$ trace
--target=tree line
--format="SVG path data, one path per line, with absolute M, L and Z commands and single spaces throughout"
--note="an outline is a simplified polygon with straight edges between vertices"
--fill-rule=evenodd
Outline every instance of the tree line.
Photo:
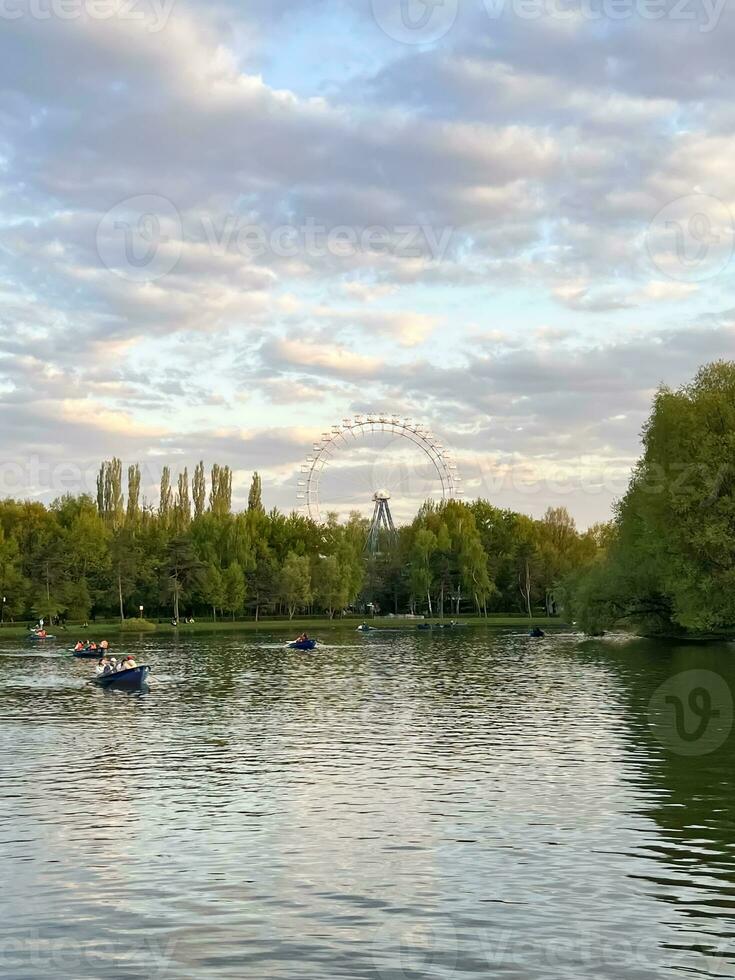
M 676 390 L 661 386 L 654 399 L 651 414 L 642 432 L 643 454 L 634 471 L 629 488 L 617 506 L 614 520 L 606 529 L 593 560 L 568 574 L 564 587 L 569 614 L 592 635 L 613 627 L 626 627 L 645 634 L 670 635 L 716 633 L 735 629 L 735 363 L 720 361 L 702 367 L 692 382 Z
M 437 615 L 556 612 L 556 586 L 575 570 L 592 562 L 599 549 L 600 529 L 579 533 L 565 508 L 549 509 L 541 521 L 481 501 L 425 504 L 411 524 L 399 528 L 394 538 L 382 542 L 377 554 L 370 556 L 364 550 L 370 522 L 356 512 L 343 524 L 332 514 L 320 525 L 297 513 L 265 512 L 260 475 L 254 474 L 246 510 L 232 512 L 232 470 L 216 463 L 207 474 L 203 462 L 172 477 L 169 466 L 162 469 L 157 506 L 141 500 L 141 472 L 136 464 L 125 471 L 119 458 L 100 465 L 96 495 L 64 495 L 48 506 L 36 501 L 0 500 L 0 590 L 3 622 L 39 617 L 83 621 L 96 617 L 227 617 L 324 613 L 331 617 L 346 610 Z

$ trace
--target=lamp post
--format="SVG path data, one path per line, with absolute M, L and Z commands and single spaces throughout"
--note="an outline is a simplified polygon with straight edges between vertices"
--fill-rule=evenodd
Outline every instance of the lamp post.
M 143 604 L 139 605 L 139 618 L 142 619 L 143 617 L 144 606 L 142 605 Z
M 2 596 L 2 604 L 0 608 L 0 625 L 4 625 L 4 612 L 6 601 L 6 596 Z

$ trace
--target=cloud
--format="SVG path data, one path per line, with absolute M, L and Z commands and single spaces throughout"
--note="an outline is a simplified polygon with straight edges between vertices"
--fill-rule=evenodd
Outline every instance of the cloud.
M 597 24 L 580 18 L 525 20 L 508 10 L 492 22 L 481 5 L 463 5 L 453 29 L 433 46 L 398 45 L 379 30 L 365 2 L 329 5 L 322 0 L 257 0 L 249 4 L 180 2 L 160 33 L 136 22 L 23 18 L 5 22 L 0 37 L 0 430 L 4 459 L 84 460 L 116 454 L 156 461 L 207 458 L 264 471 L 274 503 L 290 505 L 304 445 L 345 413 L 380 408 L 425 418 L 457 450 L 476 490 L 494 467 L 534 480 L 550 473 L 623 474 L 637 452 L 639 427 L 658 382 L 681 383 L 705 359 L 732 354 L 732 249 L 735 184 L 731 174 L 734 18 L 726 10 L 715 32 L 668 19 Z M 571 496 L 585 516 L 604 517 L 613 491 L 586 494 L 578 488 Z M 502 486 L 493 492 L 507 505 L 525 506 L 522 490 Z M 44 491 L 39 475 L 28 477 L 29 493 Z M 327 38 L 336 58 L 319 57 Z

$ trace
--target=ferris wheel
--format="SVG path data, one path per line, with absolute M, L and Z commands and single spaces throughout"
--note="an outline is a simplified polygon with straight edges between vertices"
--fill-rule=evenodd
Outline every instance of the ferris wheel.
M 297 496 L 304 511 L 314 522 L 322 522 L 325 513 L 342 505 L 370 508 L 375 504 L 374 520 L 379 510 L 392 523 L 388 501 L 392 499 L 398 512 L 412 506 L 414 512 L 427 498 L 439 501 L 457 498 L 462 495 L 461 478 L 451 453 L 432 433 L 428 428 L 409 419 L 390 415 L 368 414 L 346 418 L 322 435 L 301 467 Z M 334 471 L 342 473 L 357 472 L 359 485 L 356 492 L 333 486 L 325 493 L 325 480 Z

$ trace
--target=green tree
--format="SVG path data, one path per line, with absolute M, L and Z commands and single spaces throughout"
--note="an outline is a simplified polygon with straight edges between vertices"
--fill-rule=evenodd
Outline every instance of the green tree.
M 241 612 L 246 598 L 246 584 L 245 577 L 242 567 L 237 561 L 233 561 L 226 568 L 223 574 L 223 609 L 231 614 L 233 621 L 237 613 Z
M 214 622 L 217 618 L 217 609 L 222 608 L 224 604 L 225 594 L 223 583 L 223 576 L 218 566 L 213 563 L 208 563 L 203 567 L 200 586 L 201 595 L 211 608 Z
M 173 501 L 173 492 L 171 486 L 171 476 L 169 466 L 163 466 L 162 471 L 160 485 L 160 489 L 158 515 L 161 522 L 166 527 L 170 520 Z
M 735 623 L 735 466 L 732 461 L 735 447 L 735 363 L 719 362 L 701 368 L 693 382 L 675 391 L 665 387 L 656 394 L 651 415 L 643 431 L 643 455 L 617 511 L 614 536 L 607 537 L 604 555 L 584 575 L 576 574 L 576 586 L 571 589 L 570 609 L 591 632 L 618 623 L 632 625 L 641 632 L 674 633 L 691 632 L 700 633 L 732 627 Z
M 262 502 L 262 482 L 257 470 L 253 476 L 248 499 L 248 511 L 259 511 L 263 512 L 264 508 Z
M 173 617 L 177 622 L 180 617 L 180 606 L 181 600 L 200 588 L 204 577 L 205 567 L 197 557 L 190 538 L 185 535 L 180 535 L 170 541 L 166 550 L 165 571 L 166 575 L 165 594 L 173 603 Z
M 177 530 L 180 533 L 186 530 L 191 522 L 191 501 L 189 491 L 189 486 L 188 469 L 185 467 L 182 473 L 179 474 L 176 498 L 174 506 L 175 522 Z
M 334 617 L 335 612 L 342 609 L 347 605 L 349 598 L 348 582 L 346 581 L 344 573 L 336 556 L 332 555 L 319 559 L 317 566 L 316 585 L 315 593 L 318 600 L 327 613 L 330 619 Z
M 135 464 L 128 467 L 128 494 L 126 516 L 127 523 L 133 525 L 138 522 L 140 514 L 140 500 L 141 474 L 139 465 Z
M 195 468 L 193 476 L 192 489 L 192 493 L 195 519 L 200 518 L 203 514 L 205 510 L 206 498 L 206 483 L 204 465 L 203 461 L 200 461 Z
M 280 580 L 280 595 L 288 610 L 289 619 L 293 619 L 295 612 L 308 606 L 312 599 L 311 578 L 311 568 L 309 558 L 290 552 L 287 556 L 282 566 Z

